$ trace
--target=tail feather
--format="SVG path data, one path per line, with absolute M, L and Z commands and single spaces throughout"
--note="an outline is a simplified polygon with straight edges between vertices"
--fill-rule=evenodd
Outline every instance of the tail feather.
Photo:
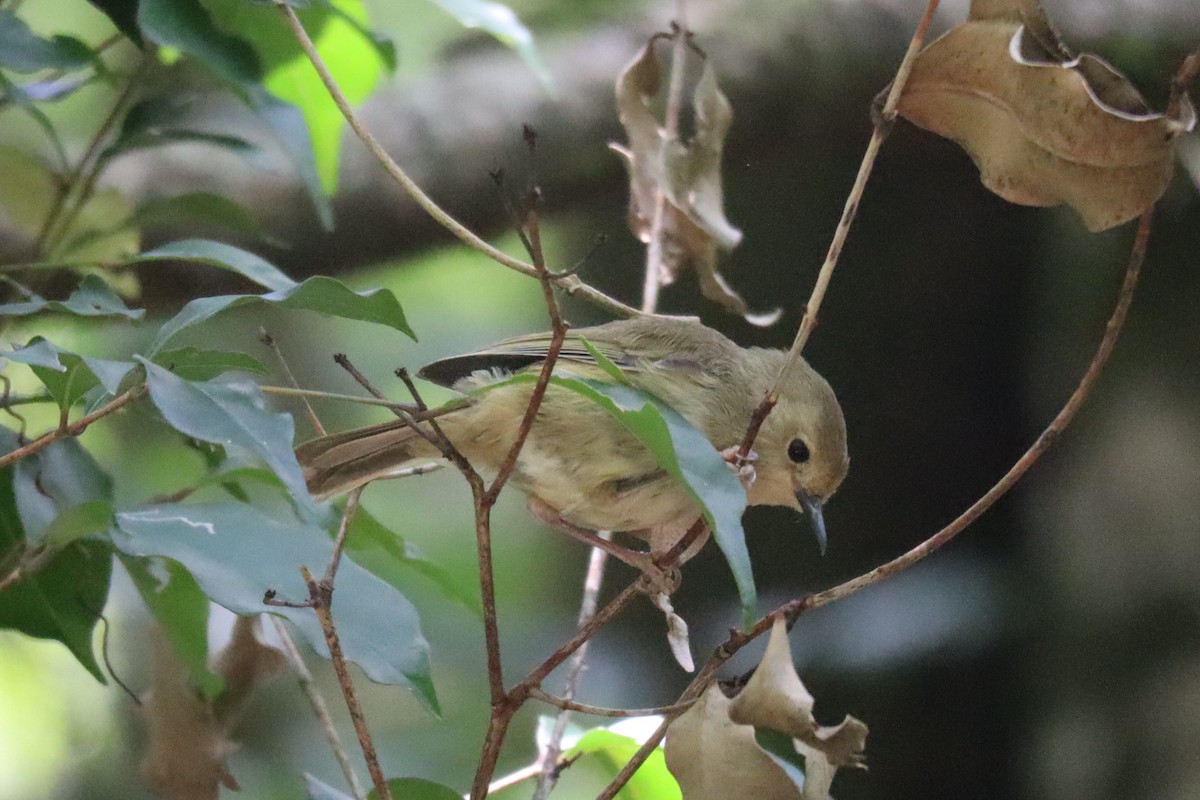
M 318 499 L 326 499 L 344 493 L 414 462 L 427 461 L 438 458 L 441 453 L 400 419 L 377 425 L 325 436 L 304 442 L 296 448 L 295 454 L 302 468 L 310 492 Z

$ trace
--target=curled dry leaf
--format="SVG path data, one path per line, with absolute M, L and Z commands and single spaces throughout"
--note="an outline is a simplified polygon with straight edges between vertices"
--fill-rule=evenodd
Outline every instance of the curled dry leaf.
M 1178 134 L 1195 126 L 1196 112 L 1185 97 L 1174 117 L 1154 112 L 1126 78 L 1094 54 L 1074 55 L 1059 37 L 1037 0 L 974 0 L 968 19 L 931 44 L 918 56 L 897 110 L 915 124 L 959 143 L 979 167 L 983 184 L 1006 200 L 1024 205 L 1051 206 L 1067 203 L 1079 213 L 1089 230 L 1100 231 L 1133 219 L 1162 196 L 1174 170 L 1173 141 Z
M 695 668 L 690 646 L 689 629 L 685 620 L 675 612 L 668 595 L 663 593 L 657 593 L 650 596 L 652 603 L 664 614 L 667 625 L 667 638 L 672 654 L 680 666 L 689 673 L 694 672 Z
M 284 658 L 280 652 L 259 642 L 256 635 L 257 618 L 239 617 L 234 625 L 232 642 L 216 657 L 214 670 L 226 680 L 226 689 L 212 704 L 208 703 L 190 679 L 188 669 L 164 635 L 156 635 L 152 688 L 144 699 L 142 709 L 148 728 L 147 750 L 138 769 L 140 777 L 149 788 L 168 800 L 217 800 L 221 786 L 237 791 L 238 784 L 226 766 L 226 758 L 237 748 L 228 735 L 236 716 L 253 688 L 282 667 Z
M 776 619 L 765 654 L 750 681 L 731 702 L 714 686 L 670 727 L 665 750 L 668 767 L 679 783 L 685 800 L 754 796 L 758 800 L 828 800 L 830 785 L 839 766 L 862 767 L 867 725 L 849 715 L 838 726 L 819 727 L 812 715 L 814 700 L 794 669 L 785 626 L 781 619 Z M 797 751 L 805 757 L 805 781 L 801 791 L 787 774 L 754 740 L 754 727 L 770 728 L 792 735 Z
M 685 143 L 660 124 L 651 108 L 662 87 L 662 75 L 654 50 L 655 36 L 619 76 L 616 85 L 617 108 L 629 142 L 626 147 L 613 142 L 612 149 L 624 157 L 630 176 L 629 227 L 642 242 L 651 242 L 657 198 L 661 192 L 665 202 L 662 229 L 662 265 L 659 278 L 664 285 L 672 282 L 690 265 L 696 272 L 703 295 L 757 325 L 769 325 L 779 318 L 778 310 L 764 314 L 751 314 L 744 300 L 730 288 L 717 271 L 719 256 L 737 246 L 743 233 L 729 223 L 724 214 L 721 163 L 724 141 L 733 120 L 731 105 L 719 88 L 712 65 L 706 62 L 693 94 L 694 135 Z

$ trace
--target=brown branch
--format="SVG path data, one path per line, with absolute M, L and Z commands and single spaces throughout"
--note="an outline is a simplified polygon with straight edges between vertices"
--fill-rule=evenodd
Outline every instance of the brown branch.
M 591 715 L 618 718 L 639 717 L 683 712 L 692 705 L 693 701 L 684 702 L 661 707 L 634 709 L 623 709 L 603 707 L 580 703 L 570 699 L 555 696 L 535 687 L 529 691 L 529 697 L 546 703 L 566 711 L 575 711 Z M 546 759 L 556 763 L 558 757 L 556 754 L 553 759 Z
M 345 353 L 336 353 L 333 360 L 341 367 L 361 386 L 373 396 L 380 400 L 388 400 L 383 392 L 376 388 L 351 362 Z M 411 404 L 394 403 L 388 406 L 396 415 L 401 417 L 405 414 L 411 415 L 424 409 L 415 403 Z
M 285 17 L 293 33 L 316 70 L 331 97 L 356 135 L 392 177 L 425 212 L 465 244 L 504 266 L 531 277 L 539 277 L 538 268 L 534 265 L 515 258 L 490 245 L 438 206 L 412 179 L 387 152 L 354 112 L 292 8 L 282 3 L 276 3 L 277 7 Z M 570 295 L 579 295 L 596 305 L 618 316 L 627 317 L 638 316 L 638 310 L 619 302 L 583 282 L 575 275 L 566 274 L 553 277 L 555 284 Z
M 93 423 L 142 397 L 146 391 L 146 386 L 141 384 L 126 391 L 95 411 L 66 426 L 61 426 L 20 447 L 0 456 L 0 469 L 4 469 L 19 460 L 34 454 L 62 438 L 79 436 Z
M 775 617 L 782 616 L 790 625 L 803 613 L 844 598 L 914 565 L 958 535 L 1018 482 L 1071 423 L 1106 365 L 1125 322 L 1145 258 L 1153 213 L 1152 208 L 1144 212 L 1139 221 L 1126 271 L 1114 309 L 1107 323 L 1104 334 L 1081 380 L 1060 411 L 1037 439 L 994 486 L 948 525 L 904 554 L 868 572 L 825 591 L 790 601 L 776 608 L 756 622 L 748 631 L 733 630 L 727 640 L 718 647 L 678 699 L 680 704 L 698 697 L 707 687 L 719 666 L 752 641 L 770 629 Z M 669 725 L 682 711 L 664 714 L 665 720 L 596 800 L 611 800 L 661 741 Z
M 874 129 L 826 256 L 807 304 L 805 313 L 786 360 L 773 385 L 755 411 L 741 443 L 740 451 L 744 458 L 749 454 L 761 425 L 778 401 L 779 395 L 788 375 L 800 359 L 801 352 L 817 323 L 818 313 L 857 211 L 881 145 L 889 134 L 896 117 L 898 103 L 930 23 L 941 0 L 928 0 L 926 8 L 911 39 L 907 50 L 898 68 L 882 111 L 876 119 Z

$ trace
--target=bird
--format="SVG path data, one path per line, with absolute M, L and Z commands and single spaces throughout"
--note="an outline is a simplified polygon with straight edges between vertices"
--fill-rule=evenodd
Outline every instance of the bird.
M 822 553 L 827 542 L 822 507 L 841 484 L 848 470 L 847 437 L 843 413 L 830 384 L 801 358 L 789 372 L 774 409 L 764 421 L 748 459 L 739 458 L 738 448 L 754 411 L 776 379 L 788 356 L 784 350 L 742 346 L 693 319 L 646 316 L 567 331 L 553 370 L 556 375 L 614 384 L 613 364 L 628 384 L 660 400 L 698 429 L 743 478 L 749 505 L 787 506 L 808 513 Z M 569 388 L 550 383 L 511 474 L 510 483 L 525 493 L 533 516 L 588 543 L 599 545 L 648 572 L 654 568 L 647 555 L 665 552 L 680 539 L 702 513 L 694 495 L 663 470 L 653 453 L 601 406 Z M 440 430 L 472 466 L 495 473 L 512 445 L 533 392 L 533 381 L 503 383 L 511 374 L 539 372 L 553 341 L 551 332 L 514 337 L 475 352 L 434 361 L 420 370 L 417 376 L 468 395 L 471 402 L 436 419 Z M 311 494 L 322 501 L 418 464 L 443 459 L 442 451 L 401 419 L 308 440 L 295 449 Z M 594 534 L 598 531 L 625 532 L 649 543 L 649 554 L 612 544 Z M 699 548 L 695 544 L 679 560 L 686 560 Z M 419 422 L 424 431 L 432 436 L 430 422 Z M 612 363 L 603 365 L 592 350 Z

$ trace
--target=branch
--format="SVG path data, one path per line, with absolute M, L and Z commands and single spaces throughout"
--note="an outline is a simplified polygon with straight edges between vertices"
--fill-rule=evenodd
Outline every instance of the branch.
M 929 0 L 894 78 L 884 106 L 875 122 L 875 126 L 825 259 L 807 304 L 804 316 L 784 364 L 773 385 L 755 411 L 742 441 L 740 451 L 743 457 L 748 456 L 761 425 L 778 401 L 779 395 L 788 375 L 800 358 L 801 352 L 817 322 L 818 313 L 844 245 L 880 148 L 890 132 L 897 114 L 897 107 L 914 62 L 924 40 L 927 29 L 941 0 Z
M 284 16 L 305 53 L 316 70 L 331 97 L 357 136 L 391 176 L 425 212 L 465 244 L 502 265 L 531 277 L 539 277 L 539 270 L 535 265 L 515 258 L 489 244 L 451 216 L 431 199 L 386 151 L 358 117 L 325 64 L 296 14 L 290 6 L 277 1 L 276 5 Z M 570 295 L 579 295 L 616 316 L 631 317 L 640 314 L 637 310 L 610 297 L 583 282 L 576 275 L 564 274 L 553 278 L 555 284 Z
M 130 389 L 90 414 L 86 415 L 75 422 L 55 429 L 41 436 L 25 445 L 0 456 L 0 470 L 23 458 L 35 454 L 56 441 L 63 438 L 79 436 L 93 423 L 142 397 L 146 391 L 145 385 L 141 384 Z

